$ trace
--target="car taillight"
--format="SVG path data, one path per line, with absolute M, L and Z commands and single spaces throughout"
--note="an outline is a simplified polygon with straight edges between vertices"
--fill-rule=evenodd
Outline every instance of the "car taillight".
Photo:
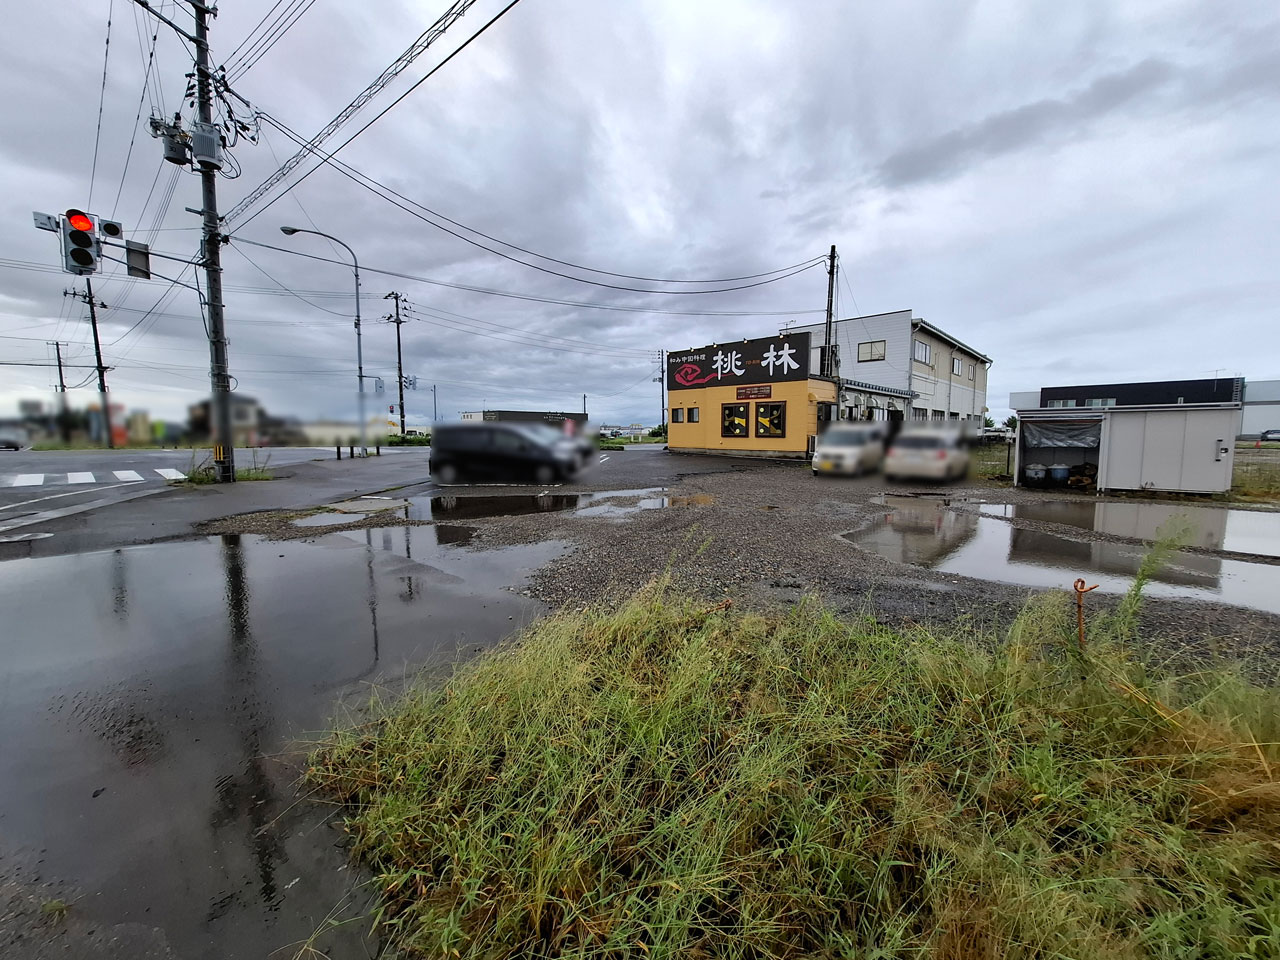
M 941 449 L 937 451 L 937 459 L 941 460 L 946 459 L 947 454 L 945 450 Z

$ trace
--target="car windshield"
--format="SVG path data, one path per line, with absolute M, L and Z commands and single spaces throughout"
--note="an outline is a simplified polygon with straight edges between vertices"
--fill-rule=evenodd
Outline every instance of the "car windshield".
M 824 446 L 858 446 L 868 444 L 870 437 L 868 431 L 846 428 L 831 428 L 821 438 L 820 443 Z
M 896 440 L 894 446 L 900 449 L 917 450 L 940 449 L 947 445 L 944 438 L 936 435 L 903 435 Z

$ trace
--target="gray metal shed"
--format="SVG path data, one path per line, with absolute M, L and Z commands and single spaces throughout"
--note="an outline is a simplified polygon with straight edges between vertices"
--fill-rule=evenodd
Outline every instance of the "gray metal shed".
M 1039 477 L 1038 466 L 1079 477 L 1096 470 L 1096 491 L 1125 490 L 1201 493 L 1222 493 L 1231 488 L 1235 438 L 1240 431 L 1242 414 L 1240 403 L 1220 404 L 1167 404 L 1074 408 L 1039 408 L 1018 410 L 1019 430 L 1015 444 L 1015 484 L 1053 483 L 1052 476 Z

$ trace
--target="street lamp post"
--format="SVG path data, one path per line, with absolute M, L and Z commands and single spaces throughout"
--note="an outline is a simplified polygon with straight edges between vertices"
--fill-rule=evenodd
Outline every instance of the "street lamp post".
M 360 304 L 360 284 L 358 260 L 352 248 L 341 240 L 321 231 L 285 226 L 281 226 L 281 232 L 289 236 L 300 233 L 312 234 L 323 237 L 341 245 L 352 256 L 355 281 L 355 319 L 354 323 L 357 341 L 359 436 L 362 455 L 367 457 L 366 418 L 362 353 Z

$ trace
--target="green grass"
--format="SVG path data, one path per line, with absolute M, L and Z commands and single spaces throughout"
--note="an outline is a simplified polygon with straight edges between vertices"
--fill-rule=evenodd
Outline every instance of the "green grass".
M 1006 476 L 1012 473 L 1012 452 L 1006 443 L 977 443 L 970 447 L 970 470 L 973 476 L 986 477 Z
M 196 485 L 206 485 L 218 483 L 216 466 L 212 459 L 207 457 L 197 465 L 194 452 L 184 481 L 175 481 Z M 263 462 L 259 464 L 257 451 L 255 449 L 252 453 L 252 464 L 236 468 L 235 475 L 237 481 L 268 481 L 274 479 L 274 472 L 269 468 L 270 454 L 268 454 Z
M 614 438 L 613 440 L 602 440 L 596 445 L 600 451 L 620 451 L 625 450 L 625 446 L 623 442 Z
M 1184 674 L 1148 664 L 1131 647 L 1137 591 L 1113 615 L 1091 617 L 1088 653 L 1077 650 L 1074 611 L 1063 593 L 1030 603 L 1005 637 L 887 629 L 868 619 L 845 623 L 812 603 L 769 617 L 676 599 L 663 581 L 620 608 L 600 607 L 548 616 L 514 642 L 459 668 L 452 678 L 375 707 L 375 719 L 336 734 L 311 757 L 308 778 L 345 807 L 355 851 L 370 864 L 383 897 L 380 924 L 395 946 L 420 957 L 885 958 L 1258 958 L 1280 956 L 1280 750 L 1280 697 L 1230 667 Z

